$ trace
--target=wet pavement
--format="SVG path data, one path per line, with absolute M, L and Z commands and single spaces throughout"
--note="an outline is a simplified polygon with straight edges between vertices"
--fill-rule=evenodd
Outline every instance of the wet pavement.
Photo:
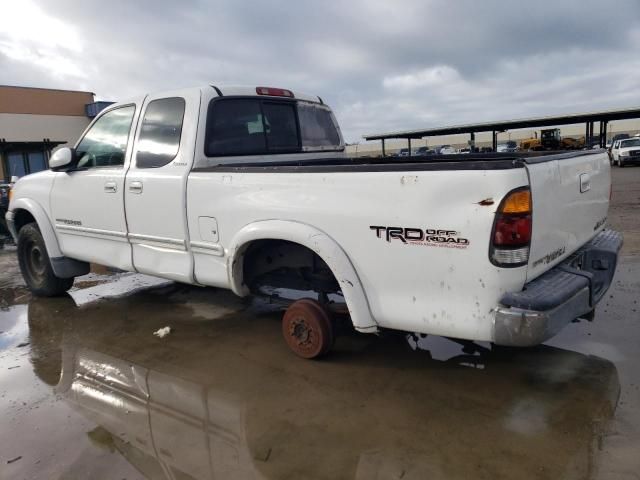
M 640 282 L 640 168 L 615 169 L 614 202 L 610 217 L 611 226 L 625 230 L 626 244 L 612 288 L 598 308 L 595 321 L 571 325 L 545 345 L 532 349 L 493 349 L 486 343 L 473 350 L 437 336 L 408 342 L 403 335 L 368 336 L 344 331 L 330 357 L 320 361 L 302 361 L 289 352 L 280 334 L 280 314 L 265 306 L 235 297 L 231 292 L 168 284 L 118 297 L 109 296 L 137 282 L 129 276 L 92 276 L 77 282 L 81 307 L 69 296 L 55 299 L 31 298 L 18 274 L 14 249 L 0 251 L 0 479 L 137 479 L 495 479 L 640 479 L 640 334 L 638 330 Z M 163 339 L 152 334 L 166 325 L 173 330 Z

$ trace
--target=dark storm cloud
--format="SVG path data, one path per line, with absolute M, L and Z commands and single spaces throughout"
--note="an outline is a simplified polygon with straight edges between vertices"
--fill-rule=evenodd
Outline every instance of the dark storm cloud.
M 380 131 L 640 104 L 635 80 L 640 72 L 640 6 L 636 0 L 602 1 L 543 1 L 533 2 L 425 0 L 397 2 L 362 0 L 348 2 L 232 1 L 118 1 L 102 2 L 62 0 L 53 5 L 42 0 L 36 3 L 16 2 L 9 9 L 31 9 L 31 16 L 42 16 L 42 28 L 27 35 L 0 25 L 0 83 L 89 89 L 103 98 L 118 99 L 148 91 L 208 83 L 271 84 L 319 94 L 335 108 L 348 140 L 357 140 L 362 133 Z

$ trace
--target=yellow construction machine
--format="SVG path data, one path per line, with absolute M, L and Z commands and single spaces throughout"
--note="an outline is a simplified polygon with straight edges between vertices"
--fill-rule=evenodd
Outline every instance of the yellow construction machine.
M 574 150 L 584 148 L 585 144 L 585 140 L 584 137 L 575 138 L 569 137 L 561 137 L 559 128 L 555 128 L 553 129 L 543 129 L 540 133 L 540 138 L 536 137 L 522 140 L 520 146 L 522 150 Z

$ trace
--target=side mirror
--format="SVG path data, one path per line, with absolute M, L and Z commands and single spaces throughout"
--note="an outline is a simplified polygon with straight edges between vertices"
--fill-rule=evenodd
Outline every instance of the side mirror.
M 10 180 L 10 184 L 15 184 L 19 179 L 19 177 L 14 175 L 15 176 L 11 176 Z
M 75 159 L 75 153 L 74 149 L 67 147 L 62 147 L 55 151 L 49 160 L 49 165 L 51 170 L 58 171 L 64 171 L 66 167 L 71 166 Z

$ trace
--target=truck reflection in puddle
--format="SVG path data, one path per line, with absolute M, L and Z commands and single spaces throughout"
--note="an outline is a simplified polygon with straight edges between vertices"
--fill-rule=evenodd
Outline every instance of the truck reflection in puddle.
M 445 339 L 433 338 L 420 342 L 421 350 L 412 351 L 401 337 L 376 338 L 352 334 L 339 338 L 333 356 L 320 362 L 301 361 L 286 350 L 279 338 L 279 315 L 250 308 L 226 293 L 216 292 L 206 304 L 202 296 L 195 309 L 178 288 L 139 294 L 78 309 L 63 300 L 34 300 L 28 309 L 34 371 L 98 428 L 90 434 L 111 446 L 148 478 L 210 479 L 261 478 L 433 479 L 468 478 L 584 478 L 593 472 L 598 440 L 614 412 L 620 389 L 615 365 L 605 359 L 545 346 L 529 350 L 462 352 L 462 347 Z M 168 323 L 175 329 L 169 337 L 159 340 L 150 333 Z M 225 316 L 216 316 L 217 305 L 225 310 Z

